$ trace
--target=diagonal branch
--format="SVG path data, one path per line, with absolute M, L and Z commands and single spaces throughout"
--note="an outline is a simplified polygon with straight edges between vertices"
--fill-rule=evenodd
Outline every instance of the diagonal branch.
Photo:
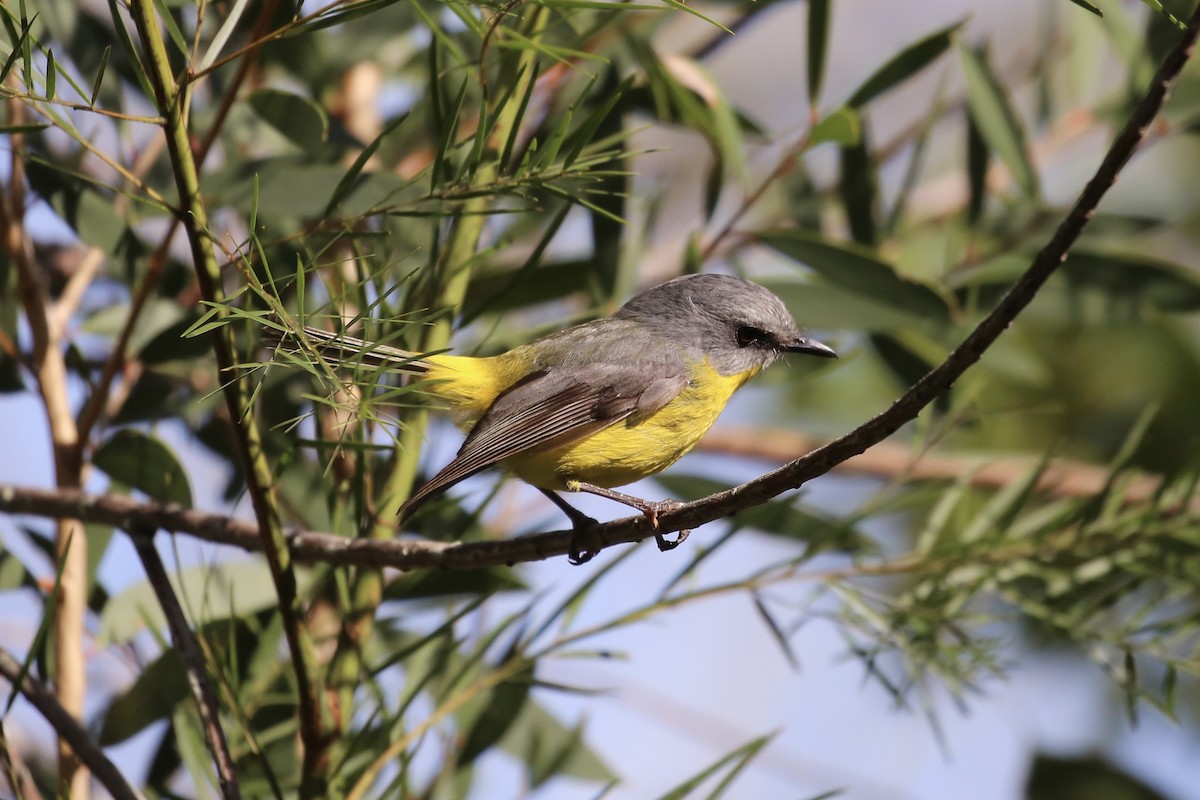
M 944 392 L 988 349 L 1034 297 L 1066 257 L 1103 198 L 1146 135 L 1150 125 L 1169 96 L 1170 89 L 1193 52 L 1200 29 L 1200 7 L 1194 13 L 1178 43 L 1165 58 L 1146 93 L 1110 147 L 1098 169 L 1048 243 L 1036 255 L 1031 265 L 995 308 L 939 366 L 931 370 L 882 413 L 847 434 L 782 467 L 744 485 L 716 494 L 660 517 L 660 523 L 668 532 L 690 527 L 763 502 L 829 471 L 836 465 L 878 443 L 918 416 L 921 410 Z
M 111 795 L 119 800 L 144 800 L 143 796 L 131 785 L 80 723 L 56 699 L 53 692 L 30 675 L 25 674 L 17 689 L 38 711 L 52 727 L 60 738 L 67 742 L 73 751 Z M 15 683 L 22 673 L 22 666 L 8 651 L 0 650 L 0 673 L 7 681 Z
M 135 528 L 136 534 L 132 538 L 150 584 L 153 588 L 166 618 L 171 635 L 185 668 L 189 684 L 196 702 L 206 743 L 213 758 L 222 794 L 226 800 L 238 800 L 241 796 L 236 777 L 234 765 L 225 734 L 220 724 L 219 705 L 211 685 L 207 678 L 203 654 L 196 636 L 190 627 L 154 544 L 154 530 L 150 528 Z

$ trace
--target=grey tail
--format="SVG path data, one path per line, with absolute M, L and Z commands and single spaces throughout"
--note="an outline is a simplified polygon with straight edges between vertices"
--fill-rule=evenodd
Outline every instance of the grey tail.
M 402 522 L 411 516 L 419 506 L 431 497 L 437 495 L 463 480 L 488 468 L 491 464 L 473 465 L 456 458 L 417 490 L 401 507 L 398 513 L 398 520 Z
M 306 325 L 299 334 L 272 326 L 264 327 L 262 337 L 264 345 L 291 353 L 317 352 L 324 358 L 339 365 L 350 366 L 371 366 L 421 374 L 429 369 L 429 364 L 423 360 L 419 354 L 384 344 L 371 342 L 355 337 L 327 331 Z

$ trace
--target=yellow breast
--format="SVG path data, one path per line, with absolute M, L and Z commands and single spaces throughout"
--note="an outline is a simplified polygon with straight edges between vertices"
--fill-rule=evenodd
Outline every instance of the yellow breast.
M 626 419 L 584 440 L 554 450 L 528 453 L 508 459 L 504 464 L 519 477 L 537 487 L 554 490 L 570 490 L 572 482 L 584 482 L 607 488 L 624 485 L 657 473 L 674 463 L 695 446 L 715 421 L 734 392 L 753 376 L 758 370 L 732 376 L 723 376 L 705 362 L 694 365 L 688 387 L 660 410 L 648 417 Z

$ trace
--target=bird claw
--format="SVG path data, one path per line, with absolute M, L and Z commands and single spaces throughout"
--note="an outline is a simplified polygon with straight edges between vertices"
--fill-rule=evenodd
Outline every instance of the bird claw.
M 678 531 L 675 540 L 668 540 L 662 533 L 656 533 L 655 536 L 656 543 L 660 552 L 667 552 L 676 548 L 686 540 L 691 532 L 686 529 Z
M 586 549 L 581 540 L 587 536 L 591 528 L 597 524 L 596 520 L 586 516 L 580 515 L 580 519 L 573 520 L 573 528 L 569 543 L 568 558 L 569 563 L 576 566 L 585 564 L 593 559 L 601 551 L 598 549 Z
M 673 500 L 663 500 L 648 505 L 642 510 L 650 525 L 655 531 L 655 540 L 660 552 L 666 552 L 674 549 L 686 540 L 690 532 L 689 530 L 678 531 L 676 538 L 672 541 L 659 531 L 660 526 L 658 517 L 660 513 L 668 512 L 682 506 L 680 502 Z
M 587 563 L 595 557 L 599 551 L 587 550 L 580 548 L 578 541 L 578 535 L 573 533 L 571 539 L 568 555 L 568 562 L 572 565 L 579 566 Z

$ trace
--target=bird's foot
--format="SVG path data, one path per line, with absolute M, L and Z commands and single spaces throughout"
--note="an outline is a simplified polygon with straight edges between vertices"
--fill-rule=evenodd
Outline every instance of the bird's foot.
M 660 552 L 666 552 L 674 549 L 684 542 L 690 533 L 687 529 L 678 531 L 675 539 L 668 539 L 663 533 L 659 532 L 659 522 L 658 517 L 660 513 L 664 513 L 680 508 L 683 504 L 674 500 L 663 500 L 661 501 L 641 501 L 644 505 L 640 508 L 651 526 L 655 529 L 655 540 Z
M 596 520 L 573 507 L 552 491 L 542 490 L 543 494 L 547 497 L 567 515 L 573 526 L 568 548 L 568 561 L 573 565 L 582 565 L 593 559 L 600 552 L 599 548 L 593 550 L 585 547 L 583 540 L 587 538 L 591 528 L 598 524 Z
M 581 565 L 590 561 L 600 552 L 599 548 L 593 550 L 585 548 L 583 541 L 587 536 L 588 529 L 593 525 L 597 524 L 594 519 L 588 518 L 590 522 L 585 526 L 574 525 L 569 543 L 568 560 L 571 565 Z

